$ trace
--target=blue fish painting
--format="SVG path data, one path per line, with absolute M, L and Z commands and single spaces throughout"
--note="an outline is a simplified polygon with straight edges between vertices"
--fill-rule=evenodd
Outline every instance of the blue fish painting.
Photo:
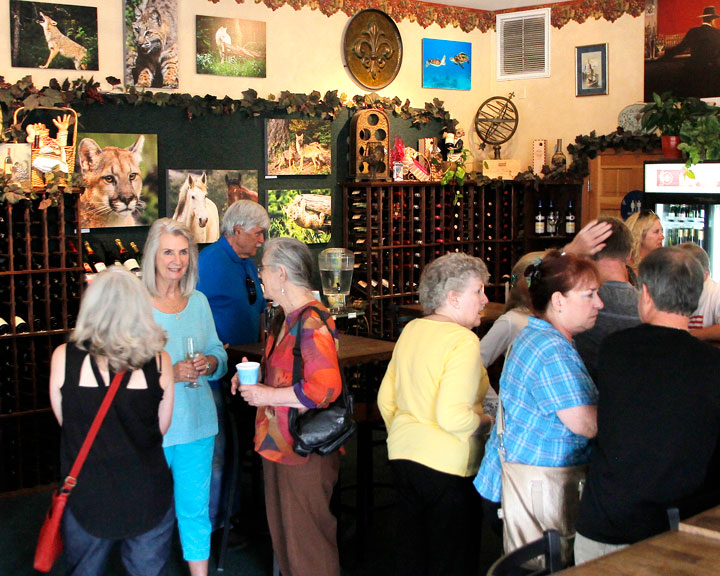
M 465 90 L 471 90 L 472 44 L 468 42 L 451 41 L 425 38 L 422 42 L 423 50 L 423 58 L 422 87 L 427 88 Z

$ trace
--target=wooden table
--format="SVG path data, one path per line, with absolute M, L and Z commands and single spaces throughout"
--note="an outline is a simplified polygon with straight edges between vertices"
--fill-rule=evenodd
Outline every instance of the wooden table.
M 680 522 L 679 527 L 680 531 L 704 536 L 720 540 L 720 506 L 713 508 L 705 511 L 695 516 Z M 720 574 L 720 565 L 717 570 Z
M 377 339 L 345 334 L 340 334 L 339 339 L 338 357 L 341 368 L 380 361 L 387 361 L 391 358 L 395 343 Z M 254 343 L 245 345 L 229 346 L 228 351 L 230 370 L 246 356 L 250 360 L 258 360 L 262 357 L 264 345 L 259 343 Z
M 481 313 L 482 323 L 492 324 L 498 317 L 504 313 L 505 303 L 488 302 Z M 417 317 L 423 317 L 423 310 L 420 304 L 403 304 L 398 307 L 398 313 L 401 315 L 407 315 Z
M 717 576 L 720 572 L 720 540 L 680 531 L 676 532 L 667 532 L 632 545 L 626 548 L 586 563 L 560 572 L 560 574 L 571 576 L 646 576 L 654 575 L 663 576 Z

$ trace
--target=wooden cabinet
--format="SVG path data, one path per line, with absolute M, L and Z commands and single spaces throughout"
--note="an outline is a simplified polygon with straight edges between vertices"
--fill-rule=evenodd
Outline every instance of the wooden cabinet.
M 0 203 L 0 315 L 8 324 L 5 334 L 0 336 L 0 492 L 17 490 L 57 481 L 59 473 L 59 428 L 50 407 L 48 389 L 50 360 L 53 349 L 64 341 L 72 328 L 78 311 L 82 288 L 81 236 L 78 221 L 78 192 L 61 194 L 57 205 L 40 210 L 39 205 L 44 195 L 35 200 L 24 200 L 16 204 Z
M 643 190 L 644 186 L 643 166 L 645 161 L 662 159 L 662 154 L 660 150 L 652 152 L 640 152 L 605 150 L 589 162 L 590 174 L 583 185 L 582 202 L 583 206 L 582 225 L 599 216 L 614 216 L 620 218 L 620 207 L 623 197 L 632 190 Z
M 524 251 L 524 185 L 513 182 L 494 181 L 488 184 L 465 183 L 463 187 L 443 186 L 438 183 L 406 182 L 382 183 L 343 183 L 344 246 L 355 253 L 355 267 L 352 290 L 353 296 L 367 300 L 367 316 L 370 336 L 395 339 L 399 333 L 398 306 L 418 302 L 418 286 L 422 270 L 427 263 L 448 252 L 463 252 L 482 258 L 491 274 L 486 291 L 491 301 L 504 302 L 504 282 L 510 275 L 512 264 Z

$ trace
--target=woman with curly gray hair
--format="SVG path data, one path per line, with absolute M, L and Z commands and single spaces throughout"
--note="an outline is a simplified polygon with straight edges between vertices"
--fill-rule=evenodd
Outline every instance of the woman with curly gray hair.
M 481 259 L 459 253 L 451 253 L 436 259 L 424 269 L 420 281 L 420 301 L 427 316 L 409 322 L 399 338 L 378 394 L 378 405 L 388 430 L 388 450 L 398 495 L 397 504 L 401 529 L 399 537 L 395 575 L 435 574 L 477 574 L 480 501 L 472 486 L 472 479 L 479 467 L 482 454 L 482 434 L 490 429 L 491 419 L 482 414 L 482 401 L 489 383 L 481 358 L 479 339 L 472 329 L 480 324 L 480 314 L 487 302 L 483 287 L 490 277 Z

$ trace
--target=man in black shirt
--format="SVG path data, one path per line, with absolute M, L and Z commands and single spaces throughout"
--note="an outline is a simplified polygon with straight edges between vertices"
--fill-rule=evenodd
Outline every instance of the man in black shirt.
M 696 308 L 703 286 L 703 271 L 698 261 L 687 252 L 676 248 L 659 248 L 640 263 L 639 315 L 644 324 L 609 335 L 601 347 L 598 365 L 598 433 L 579 513 L 575 546 L 576 563 L 581 563 L 669 529 L 666 512 L 668 507 L 680 507 L 681 516 L 720 503 L 716 496 L 718 460 L 715 454 L 720 431 L 720 350 L 691 336 L 688 331 L 688 319 Z

